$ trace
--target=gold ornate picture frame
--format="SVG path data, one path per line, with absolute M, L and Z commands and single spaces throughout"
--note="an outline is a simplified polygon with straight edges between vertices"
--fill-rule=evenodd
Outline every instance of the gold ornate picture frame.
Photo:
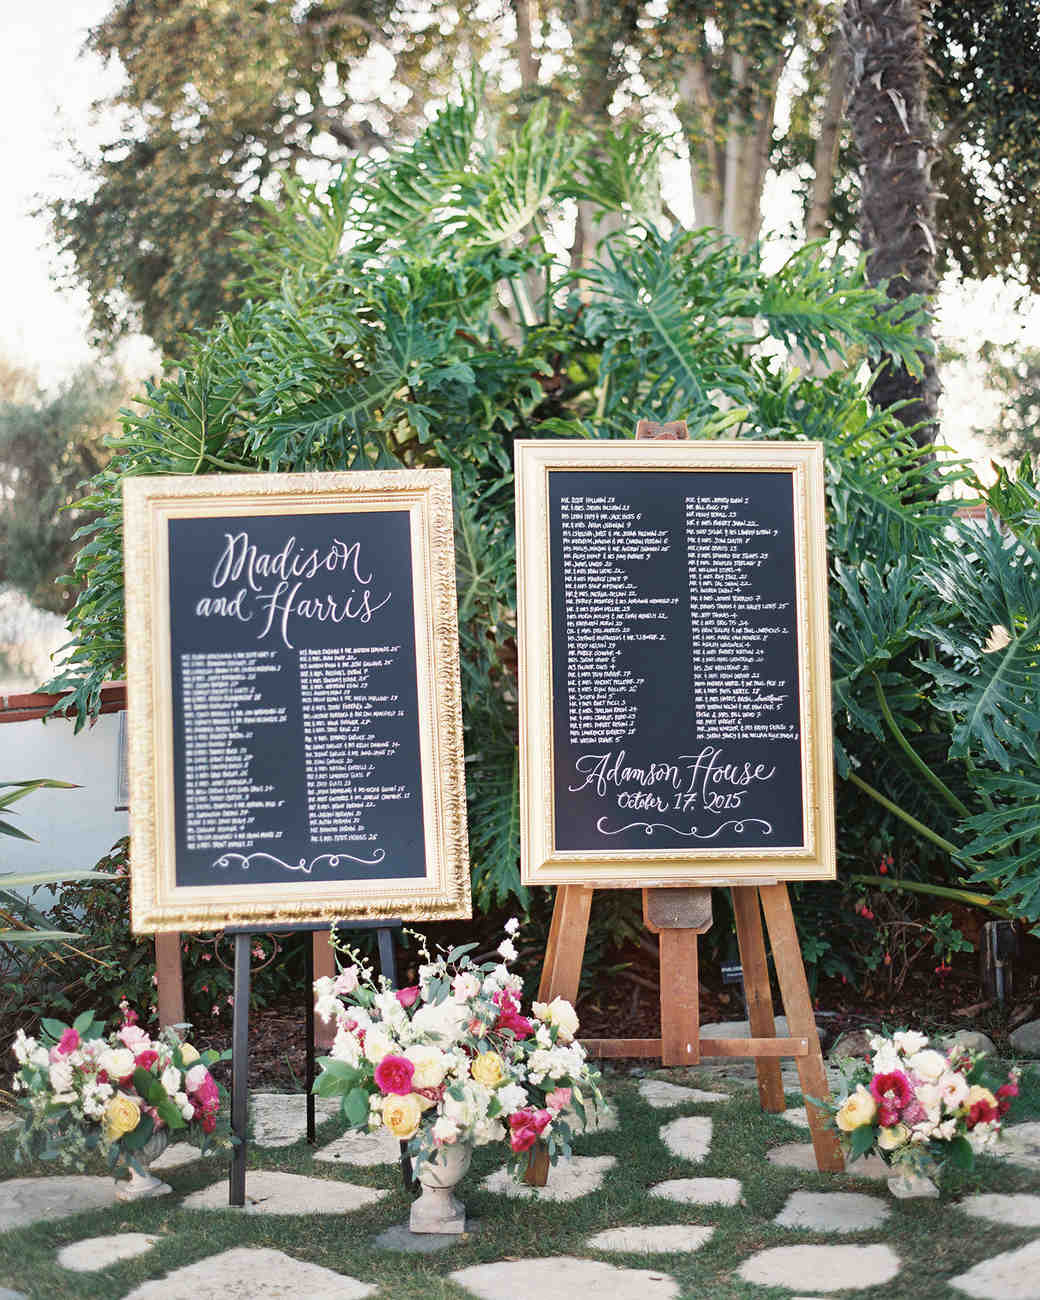
M 126 479 L 124 491 L 131 845 L 132 925 L 136 933 L 368 919 L 445 919 L 471 916 L 450 470 L 401 470 L 310 474 L 251 474 Z
M 580 884 L 597 887 L 760 884 L 782 880 L 832 879 L 836 872 L 823 447 L 812 442 L 539 440 L 516 442 L 522 880 L 525 885 Z

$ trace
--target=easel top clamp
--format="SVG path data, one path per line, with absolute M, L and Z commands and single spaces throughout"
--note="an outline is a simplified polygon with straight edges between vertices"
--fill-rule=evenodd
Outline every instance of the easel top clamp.
M 792 1057 L 796 1060 L 818 1169 L 829 1172 L 842 1172 L 845 1164 L 835 1132 L 824 1126 L 825 1114 L 808 1099 L 829 1097 L 829 1088 L 786 882 L 730 886 L 749 1016 L 750 1038 L 701 1038 L 699 1019 L 698 936 L 711 928 L 713 918 L 710 887 L 643 888 L 643 923 L 659 938 L 661 1038 L 584 1040 L 585 1049 L 594 1057 L 659 1058 L 664 1066 L 695 1065 L 703 1058 L 754 1058 L 761 1105 L 766 1112 L 779 1113 L 786 1109 L 779 1058 Z M 558 885 L 539 989 L 541 1002 L 558 996 L 576 1002 L 594 889 L 583 885 Z M 777 1038 L 762 921 L 763 911 L 790 1035 Z M 641 419 L 637 425 L 636 440 L 677 441 L 689 438 L 686 421 L 659 423 Z

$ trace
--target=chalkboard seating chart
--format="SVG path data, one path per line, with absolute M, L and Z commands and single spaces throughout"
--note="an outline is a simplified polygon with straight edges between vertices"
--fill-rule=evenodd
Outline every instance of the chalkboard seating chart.
M 468 901 L 450 487 L 448 471 L 399 471 L 377 474 L 226 476 L 181 480 L 134 479 L 126 488 L 135 927 L 186 928 L 185 915 L 201 926 L 268 920 L 315 921 L 336 917 L 468 915 Z
M 812 444 L 716 443 L 564 443 L 520 442 L 517 449 L 525 879 L 530 883 L 695 882 L 735 870 L 741 879 L 769 868 L 771 877 L 818 878 L 833 875 L 832 829 L 828 829 L 831 773 L 820 448 Z

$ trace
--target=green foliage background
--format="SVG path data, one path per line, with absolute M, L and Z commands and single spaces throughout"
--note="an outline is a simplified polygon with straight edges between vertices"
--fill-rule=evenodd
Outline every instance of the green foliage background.
M 81 724 L 96 709 L 101 682 L 123 672 L 123 624 L 120 484 L 126 476 L 445 465 L 453 470 L 473 884 L 478 909 L 524 894 L 518 881 L 516 630 L 511 447 L 516 437 L 624 438 L 640 417 L 686 419 L 695 438 L 820 439 L 826 450 L 841 853 L 859 873 L 883 850 L 898 850 L 897 885 L 969 891 L 989 906 L 1040 918 L 1040 778 L 1037 761 L 1037 656 L 1040 643 L 1040 497 L 1029 475 L 1003 481 L 990 500 L 1010 529 L 958 519 L 945 487 L 977 488 L 966 468 L 918 451 L 894 411 L 870 410 L 870 369 L 894 359 L 919 370 L 919 302 L 892 305 L 864 282 L 862 268 L 826 262 L 815 246 L 799 251 L 775 272 L 711 231 L 667 230 L 655 204 L 658 139 L 630 129 L 596 140 L 541 104 L 518 130 L 484 120 L 475 88 L 444 109 L 413 146 L 366 165 L 349 164 L 325 195 L 288 180 L 283 207 L 267 207 L 261 231 L 241 240 L 243 308 L 188 340 L 181 360 L 125 417 L 112 462 L 94 479 L 86 505 L 100 516 L 85 532 L 75 574 L 85 588 L 71 615 L 72 655 L 51 689 L 69 689 Z M 591 266 L 573 270 L 563 251 L 579 198 L 617 227 Z M 992 648 L 995 625 L 1007 640 Z

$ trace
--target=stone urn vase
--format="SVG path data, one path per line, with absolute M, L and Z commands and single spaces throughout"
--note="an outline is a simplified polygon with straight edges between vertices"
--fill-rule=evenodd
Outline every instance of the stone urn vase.
M 472 1156 L 472 1143 L 461 1142 L 440 1147 L 433 1158 L 423 1162 L 418 1172 L 421 1194 L 411 1207 L 409 1226 L 412 1233 L 435 1234 L 460 1234 L 466 1231 L 465 1207 L 453 1194 L 453 1190 L 468 1170 Z
M 171 1192 L 173 1188 L 149 1172 L 141 1173 L 127 1161 L 129 1176 L 126 1180 L 117 1180 L 115 1193 L 116 1201 L 128 1202 L 160 1196 Z M 134 1154 L 137 1163 L 145 1169 L 164 1152 L 169 1142 L 169 1130 L 164 1128 L 153 1133 L 146 1143 Z
M 890 1193 L 898 1199 L 907 1199 L 922 1198 L 937 1199 L 940 1194 L 938 1186 L 931 1178 L 924 1174 L 903 1170 L 888 1178 L 887 1183 Z

